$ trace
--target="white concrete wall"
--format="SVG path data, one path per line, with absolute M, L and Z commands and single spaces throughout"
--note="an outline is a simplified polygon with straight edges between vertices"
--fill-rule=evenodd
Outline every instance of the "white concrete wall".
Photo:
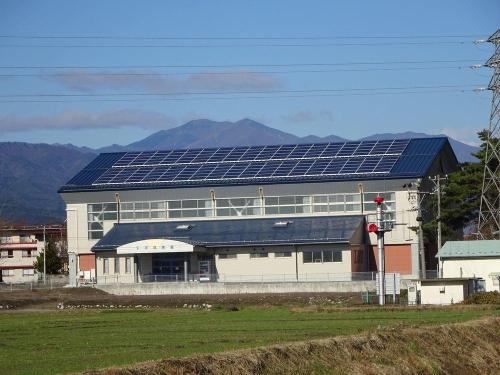
M 420 281 L 417 285 L 417 289 L 420 290 L 421 296 L 421 304 L 425 305 L 429 304 L 438 305 L 447 305 L 461 302 L 468 297 L 468 289 L 466 284 L 465 287 L 463 282 L 454 282 L 456 283 L 442 281 L 444 282 L 421 285 Z
M 117 256 L 115 252 L 107 252 L 105 253 L 100 253 L 96 256 L 97 270 L 97 282 L 100 284 L 107 284 L 120 282 L 121 283 L 135 283 L 135 265 L 133 256 Z M 108 273 L 106 274 L 103 273 L 104 267 L 104 260 L 108 258 Z M 126 272 L 126 258 L 129 258 L 131 267 L 129 273 Z M 115 268 L 115 258 L 119 258 L 119 273 Z
M 375 291 L 375 281 L 351 281 L 347 282 L 311 282 L 259 283 L 201 283 L 197 282 L 187 283 L 154 283 L 132 284 L 119 284 L 97 285 L 98 288 L 108 293 L 119 295 L 183 295 L 230 294 L 250 294 L 273 293 L 321 293 L 325 292 L 334 293 L 355 293 L 365 291 Z
M 455 277 L 474 278 L 481 278 L 485 280 L 486 291 L 500 291 L 500 287 L 497 279 L 490 276 L 491 273 L 500 272 L 500 257 L 495 258 L 478 258 L 456 259 L 442 259 L 442 277 L 445 278 Z

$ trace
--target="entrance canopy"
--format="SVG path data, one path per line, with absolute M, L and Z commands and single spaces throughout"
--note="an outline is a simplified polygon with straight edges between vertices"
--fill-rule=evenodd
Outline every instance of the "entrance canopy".
M 194 246 L 190 244 L 184 242 L 166 239 L 148 239 L 144 240 L 137 241 L 119 246 L 116 249 L 118 254 L 134 254 L 157 253 L 169 253 L 190 252 L 194 252 Z
M 124 223 L 117 224 L 92 248 L 93 252 L 116 250 L 123 254 L 162 251 L 182 252 L 193 251 L 194 246 L 199 246 L 207 248 L 214 247 L 280 245 L 331 243 L 341 243 L 362 244 L 364 240 L 364 216 L 358 215 L 350 216 L 325 216 L 265 218 L 220 220 L 180 221 Z M 157 249 L 149 248 L 156 245 Z

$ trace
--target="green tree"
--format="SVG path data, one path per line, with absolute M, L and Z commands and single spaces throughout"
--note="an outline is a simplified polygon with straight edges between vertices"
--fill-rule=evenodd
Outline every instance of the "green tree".
M 442 191 L 441 211 L 442 241 L 463 239 L 464 233 L 468 233 L 475 232 L 479 211 L 484 169 L 484 162 L 486 150 L 486 142 L 488 135 L 488 131 L 484 130 L 477 133 L 482 142 L 479 151 L 473 155 L 478 158 L 478 162 L 470 162 L 461 164 L 459 170 L 449 175 Z M 437 199 L 434 194 L 427 201 L 424 206 L 427 211 L 432 214 L 433 219 L 424 224 L 424 234 L 427 245 L 432 248 L 437 248 L 437 221 L 436 217 L 437 207 Z
M 59 256 L 54 240 L 50 236 L 45 244 L 46 258 L 45 260 L 46 264 L 46 270 L 47 274 L 55 274 L 59 273 L 62 267 L 62 262 Z M 44 268 L 44 252 L 42 252 L 38 255 L 33 267 L 39 272 L 43 274 Z

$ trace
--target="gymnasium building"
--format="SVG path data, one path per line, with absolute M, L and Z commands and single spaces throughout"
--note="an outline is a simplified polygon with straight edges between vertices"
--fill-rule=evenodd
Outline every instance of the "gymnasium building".
M 58 191 L 66 203 L 70 276 L 72 282 L 133 283 L 168 281 L 231 282 L 250 281 L 315 281 L 364 279 L 376 270 L 376 237 L 366 231 L 366 224 L 374 221 L 376 206 L 373 199 L 378 195 L 384 197 L 384 215 L 394 228 L 386 234 L 386 271 L 400 273 L 402 277 L 417 278 L 420 270 L 417 228 L 417 191 L 431 189 L 428 177 L 447 174 L 457 169 L 458 162 L 447 139 L 443 137 L 414 139 L 393 139 L 336 143 L 232 147 L 159 151 L 102 153 Z

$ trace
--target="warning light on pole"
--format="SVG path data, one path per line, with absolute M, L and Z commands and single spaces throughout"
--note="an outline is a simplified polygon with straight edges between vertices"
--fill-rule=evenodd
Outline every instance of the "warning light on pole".
M 368 224 L 367 228 L 368 232 L 372 233 L 376 233 L 378 231 L 378 227 L 377 224 L 373 223 L 369 223 L 371 224 Z

